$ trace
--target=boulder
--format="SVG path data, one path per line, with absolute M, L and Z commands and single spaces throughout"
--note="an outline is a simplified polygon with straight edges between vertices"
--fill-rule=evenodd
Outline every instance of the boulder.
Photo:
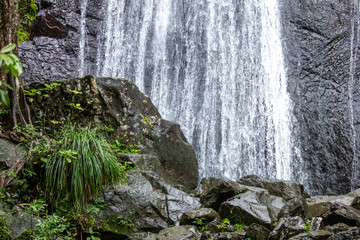
M 326 226 L 325 229 L 326 230 L 335 234 L 337 233 L 346 231 L 350 229 L 351 227 L 344 223 L 338 223 L 330 226 Z
M 197 229 L 195 226 L 186 225 L 184 226 L 177 226 L 165 229 L 160 231 L 157 235 L 157 240 L 187 240 L 200 239 L 201 235 L 201 234 Z
M 360 195 L 356 196 L 353 200 L 351 204 L 351 206 L 359 210 L 360 210 Z
M 306 214 L 305 213 L 305 202 L 303 198 L 301 197 L 294 197 L 286 202 L 285 206 L 282 208 L 279 214 L 278 218 L 288 217 L 299 216 L 305 218 Z
M 19 145 L 13 143 L 8 140 L 0 138 L 0 169 L 9 168 L 14 164 L 16 160 L 23 160 L 26 154 L 25 150 Z
M 290 238 L 289 240 L 328 240 L 332 235 L 331 233 L 325 230 L 315 230 L 317 231 L 312 231 L 296 235 L 296 236 Z
M 181 214 L 189 210 L 199 208 L 201 204 L 196 198 L 190 196 L 186 193 L 172 187 L 163 182 L 156 185 L 151 183 L 140 171 L 130 171 L 127 184 L 108 188 L 103 195 L 103 201 L 109 205 L 100 210 L 97 217 L 102 230 L 119 234 L 129 234 L 134 231 L 148 231 L 157 232 L 168 227 L 176 222 L 180 219 Z M 165 186 L 167 191 L 154 187 L 156 186 Z
M 11 234 L 12 239 L 27 235 L 27 230 L 31 230 L 37 228 L 37 224 L 41 221 L 41 218 L 25 213 L 21 208 L 15 206 L 14 211 L 15 209 L 15 214 L 9 217 L 7 217 L 9 224 L 9 229 L 11 230 Z
M 198 165 L 194 150 L 187 141 L 177 123 L 162 119 L 160 114 L 151 101 L 149 97 L 140 92 L 136 85 L 124 79 L 104 78 L 96 78 L 91 75 L 81 78 L 42 83 L 34 83 L 26 87 L 29 91 L 35 89 L 42 93 L 31 97 L 29 103 L 34 121 L 39 111 L 43 112 L 47 117 L 46 127 L 55 128 L 53 122 L 65 123 L 68 115 L 73 116 L 73 121 L 81 125 L 92 124 L 106 129 L 110 139 L 119 141 L 124 144 L 136 144 L 145 156 L 132 158 L 141 167 L 156 171 L 166 182 L 176 185 L 183 185 L 186 190 L 196 189 L 198 182 Z M 62 84 L 52 89 L 46 87 L 52 83 Z
M 353 227 L 346 231 L 335 234 L 334 235 L 329 237 L 327 240 L 356 240 L 360 239 L 360 227 Z
M 248 224 L 256 223 L 270 227 L 272 222 L 277 218 L 279 213 L 284 206 L 286 202 L 281 197 L 277 197 L 269 194 L 266 190 L 259 188 L 252 187 L 248 187 L 248 191 L 244 193 L 239 194 L 232 198 L 221 204 L 220 210 L 220 214 L 222 218 L 230 218 L 233 222 L 237 219 L 242 219 L 246 220 Z
M 267 240 L 270 233 L 270 230 L 269 230 L 265 227 L 261 225 L 254 223 L 249 226 L 246 226 L 245 228 L 246 236 L 251 239 L 262 240 Z
M 231 232 L 213 233 L 208 233 L 206 232 L 202 234 L 201 239 L 202 240 L 245 240 L 246 238 L 246 233 L 244 232 Z
M 251 175 L 240 178 L 237 182 L 244 185 L 258 187 L 258 188 L 262 188 L 268 190 L 269 194 L 280 197 L 284 198 L 285 200 L 289 200 L 296 197 L 301 197 L 305 198 L 310 197 L 304 190 L 304 188 L 302 184 L 297 183 L 293 181 L 280 180 L 272 179 L 261 178 L 261 177 L 254 175 Z
M 269 237 L 270 240 L 284 240 L 303 232 L 304 230 L 304 220 L 300 217 L 290 217 L 286 218 L 281 218 L 278 222 L 276 226 L 270 234 Z
M 318 217 L 330 210 L 331 206 L 338 203 L 349 206 L 351 206 L 355 198 L 360 195 L 360 189 L 358 189 L 345 195 L 333 196 L 316 196 L 309 198 L 305 199 L 305 212 L 307 217 Z
M 157 156 L 146 154 L 130 154 L 121 153 L 117 154 L 120 160 L 124 162 L 129 162 L 133 163 L 135 167 L 141 170 L 145 170 L 156 171 L 161 168 L 161 164 L 159 159 Z
M 212 177 L 208 178 L 203 178 L 200 183 L 198 192 L 201 202 L 205 207 L 212 208 L 218 211 L 222 203 L 238 194 L 247 191 L 246 186 L 241 185 L 235 182 L 225 178 L 215 178 Z
M 350 226 L 356 226 L 359 224 L 360 220 L 360 210 L 341 204 L 336 203 L 332 205 L 328 211 L 322 215 L 323 219 L 324 225 L 333 225 L 339 223 L 344 223 Z
M 200 226 L 205 225 L 215 220 L 221 221 L 221 218 L 219 214 L 214 210 L 210 208 L 201 208 L 199 209 L 198 209 L 187 211 L 183 213 L 180 219 L 180 225 L 193 225 Z M 201 221 L 201 224 L 197 223 L 196 221 L 197 219 Z

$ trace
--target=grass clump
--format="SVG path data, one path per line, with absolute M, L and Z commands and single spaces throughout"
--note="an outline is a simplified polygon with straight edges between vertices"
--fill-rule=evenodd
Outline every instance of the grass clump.
M 76 210 L 83 211 L 87 208 L 89 201 L 101 193 L 109 185 L 126 181 L 126 170 L 124 166 L 119 164 L 117 159 L 111 150 L 107 140 L 100 134 L 96 128 L 87 127 L 79 128 L 75 125 L 66 125 L 61 131 L 55 134 L 55 143 L 45 164 L 45 175 L 46 193 L 49 198 L 51 205 L 56 206 L 60 201 L 65 199 L 73 203 Z

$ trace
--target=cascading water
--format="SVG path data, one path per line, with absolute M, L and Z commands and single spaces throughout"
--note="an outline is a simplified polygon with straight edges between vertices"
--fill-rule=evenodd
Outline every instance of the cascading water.
M 359 34 L 360 24 L 360 1 L 356 0 L 353 4 L 351 26 L 351 45 L 350 53 L 351 51 L 350 58 L 350 76 L 348 88 L 349 97 L 350 119 L 352 139 L 351 140 L 351 146 L 354 152 L 353 154 L 352 167 L 351 186 L 353 190 L 358 187 L 359 182 L 360 170 L 360 163 L 357 150 L 357 137 L 354 120 L 354 98 L 353 94 L 354 92 L 355 78 L 355 74 L 357 58 L 357 54 L 359 43 L 360 38 Z
M 301 159 L 292 135 L 292 111 L 291 102 L 287 92 L 287 82 L 282 51 L 280 26 L 277 0 L 217 1 L 213 0 L 193 1 L 149 0 L 129 1 L 108 0 L 104 11 L 106 17 L 103 28 L 104 32 L 99 42 L 97 66 L 97 75 L 123 77 L 131 80 L 139 86 L 141 90 L 150 95 L 163 117 L 180 123 L 185 134 L 196 150 L 198 157 L 201 177 L 216 176 L 224 176 L 234 179 L 244 175 L 255 174 L 272 178 L 302 180 L 304 176 L 300 177 L 301 169 L 292 172 L 292 162 Z
M 80 76 L 84 75 L 85 69 L 85 63 L 84 65 L 85 59 L 85 53 L 86 33 L 86 14 L 87 4 L 88 0 L 82 0 L 81 3 L 80 9 L 81 13 L 80 26 L 80 33 L 79 52 L 79 59 L 80 63 L 78 71 Z

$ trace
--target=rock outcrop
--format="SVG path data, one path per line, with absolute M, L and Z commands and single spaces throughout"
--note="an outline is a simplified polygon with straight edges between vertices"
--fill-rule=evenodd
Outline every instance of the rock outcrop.
M 46 127 L 55 128 L 54 123 L 65 123 L 68 116 L 72 116 L 74 122 L 80 125 L 92 124 L 102 128 L 108 133 L 110 139 L 127 145 L 135 143 L 144 155 L 134 157 L 136 166 L 144 170 L 153 170 L 168 183 L 182 187 L 186 190 L 194 189 L 198 183 L 198 163 L 193 149 L 184 136 L 178 124 L 162 119 L 158 111 L 151 101 L 149 97 L 140 92 L 136 85 L 124 79 L 104 78 L 97 78 L 89 76 L 82 78 L 42 83 L 33 83 L 27 87 L 29 91 L 39 91 L 34 96 L 27 94 L 34 122 L 38 120 L 36 117 L 40 111 L 47 117 Z M 59 85 L 54 87 L 46 87 L 55 83 Z

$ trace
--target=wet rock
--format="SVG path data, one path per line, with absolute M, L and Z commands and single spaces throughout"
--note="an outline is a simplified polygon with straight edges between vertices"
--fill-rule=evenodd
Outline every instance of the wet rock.
M 202 234 L 201 239 L 202 240 L 245 240 L 246 238 L 246 233 L 244 232 L 231 232 L 213 233 L 206 233 L 206 232 Z
M 356 196 L 351 204 L 351 206 L 359 210 L 360 210 L 360 195 L 358 196 Z
M 108 131 L 110 140 L 116 140 L 123 144 L 136 144 L 144 155 L 131 157 L 143 169 L 147 168 L 153 170 L 167 182 L 173 185 L 183 185 L 185 190 L 196 189 L 198 182 L 198 163 L 193 148 L 186 140 L 178 124 L 162 119 L 158 111 L 151 101 L 149 97 L 140 92 L 136 85 L 126 80 L 110 78 L 96 78 L 92 76 L 81 78 L 55 81 L 62 84 L 47 92 L 51 97 L 47 98 L 42 95 L 34 96 L 34 101 L 29 103 L 34 117 L 40 111 L 46 114 L 48 127 L 52 129 L 51 121 L 65 123 L 68 115 L 74 116 L 74 121 L 81 125 L 95 124 L 101 127 L 108 126 L 112 131 Z M 45 83 L 34 83 L 27 87 L 31 89 L 46 89 Z M 80 105 L 83 110 L 79 110 L 70 106 L 71 103 Z M 74 95 L 74 90 L 82 93 Z
M 358 227 L 353 227 L 346 231 L 338 233 L 334 235 L 329 237 L 328 240 L 359 240 L 360 238 L 360 228 Z
M 198 209 L 187 211 L 183 213 L 180 219 L 180 224 L 183 225 L 195 225 L 199 226 L 199 224 L 196 223 L 196 219 L 197 219 L 201 220 L 202 224 L 201 225 L 205 225 L 209 223 L 214 220 L 222 221 L 221 220 L 221 218 L 219 214 L 214 210 L 210 208 L 201 208 L 199 209 Z
M 294 198 L 297 197 L 301 197 L 305 198 L 310 197 L 304 190 L 304 186 L 300 184 L 292 181 L 279 180 L 273 179 L 267 179 L 254 175 L 250 175 L 248 176 L 242 177 L 241 179 L 237 181 L 238 183 L 249 186 L 252 186 L 265 189 L 268 190 L 269 194 L 280 197 L 284 198 L 285 200 L 289 200 Z
M 327 212 L 322 215 L 323 219 L 324 225 L 333 225 L 339 223 L 344 223 L 350 226 L 357 226 L 358 223 L 359 225 L 360 215 L 360 211 L 352 207 L 341 204 L 333 204 L 329 210 Z
M 254 223 L 249 226 L 245 227 L 246 236 L 251 239 L 262 240 L 267 240 L 269 235 L 270 235 L 270 230 L 269 230 L 265 227 L 261 225 L 257 224 Z
M 200 208 L 200 203 L 197 199 L 190 196 L 183 192 L 163 183 L 158 183 L 158 185 L 168 186 L 166 193 L 160 189 L 154 187 L 149 180 L 138 171 L 131 171 L 126 185 L 111 187 L 104 192 L 104 201 L 110 205 L 100 210 L 98 220 L 104 231 L 112 232 L 118 234 L 128 234 L 134 231 L 148 231 L 157 232 L 168 227 L 176 222 L 180 217 L 182 213 L 192 209 Z
M 312 231 L 300 234 L 290 238 L 289 240 L 325 240 L 329 239 L 330 235 L 331 236 L 333 235 L 329 232 L 325 230 L 315 230 L 317 231 Z
M 31 32 L 31 36 L 32 38 L 37 37 L 44 36 L 52 38 L 66 38 L 68 35 L 69 29 L 64 24 L 59 21 L 54 17 L 48 14 L 47 14 L 43 16 L 38 16 L 35 20 L 32 25 Z
M 284 240 L 303 232 L 304 230 L 304 220 L 300 217 L 290 217 L 288 218 L 281 218 L 276 226 L 270 234 L 268 239 L 275 240 Z
M 256 223 L 269 227 L 274 219 L 277 218 L 280 211 L 285 204 L 284 200 L 282 198 L 278 197 L 268 194 L 266 190 L 258 188 L 253 187 L 249 187 L 248 191 L 237 195 L 233 198 L 221 204 L 220 210 L 219 212 L 223 219 L 226 217 L 230 219 L 245 219 L 249 224 Z
M 8 140 L 0 138 L 0 169 L 6 168 L 7 169 L 11 167 L 15 162 L 17 160 L 23 160 L 26 154 L 26 153 L 23 148 L 19 145 L 13 143 Z
M 312 218 L 308 221 L 310 225 L 311 230 L 313 231 L 320 230 L 322 227 L 323 229 L 323 218 L 319 217 L 314 217 L 316 218 Z
M 303 198 L 299 197 L 294 197 L 294 198 L 287 201 L 285 205 L 281 210 L 279 214 L 278 218 L 287 217 L 299 216 L 305 218 L 306 214 L 305 213 L 305 202 Z
M 247 191 L 246 185 L 245 187 L 235 182 L 228 179 L 222 178 L 215 178 L 212 177 L 208 178 L 203 178 L 199 186 L 199 196 L 202 204 L 206 207 L 212 208 L 218 211 L 222 203 L 238 194 Z
M 326 226 L 325 229 L 326 230 L 328 231 L 336 234 L 337 233 L 346 231 L 350 229 L 351 227 L 346 224 L 342 223 L 339 223 L 335 224 L 331 226 Z
M 8 218 L 9 224 L 9 229 L 11 230 L 11 234 L 12 239 L 14 239 L 27 234 L 27 230 L 31 230 L 37 228 L 36 226 L 41 220 L 41 218 L 25 213 L 23 210 L 18 207 L 15 207 L 15 214 Z
M 134 164 L 136 168 L 140 169 L 141 170 L 145 170 L 156 171 L 161 168 L 161 164 L 159 159 L 157 156 L 145 154 L 127 154 L 121 153 L 117 155 L 123 162 L 130 162 Z
M 165 229 L 160 231 L 157 235 L 157 240 L 187 240 L 200 239 L 201 235 L 197 228 L 193 226 L 188 226 L 184 225 L 186 226 L 177 226 Z

